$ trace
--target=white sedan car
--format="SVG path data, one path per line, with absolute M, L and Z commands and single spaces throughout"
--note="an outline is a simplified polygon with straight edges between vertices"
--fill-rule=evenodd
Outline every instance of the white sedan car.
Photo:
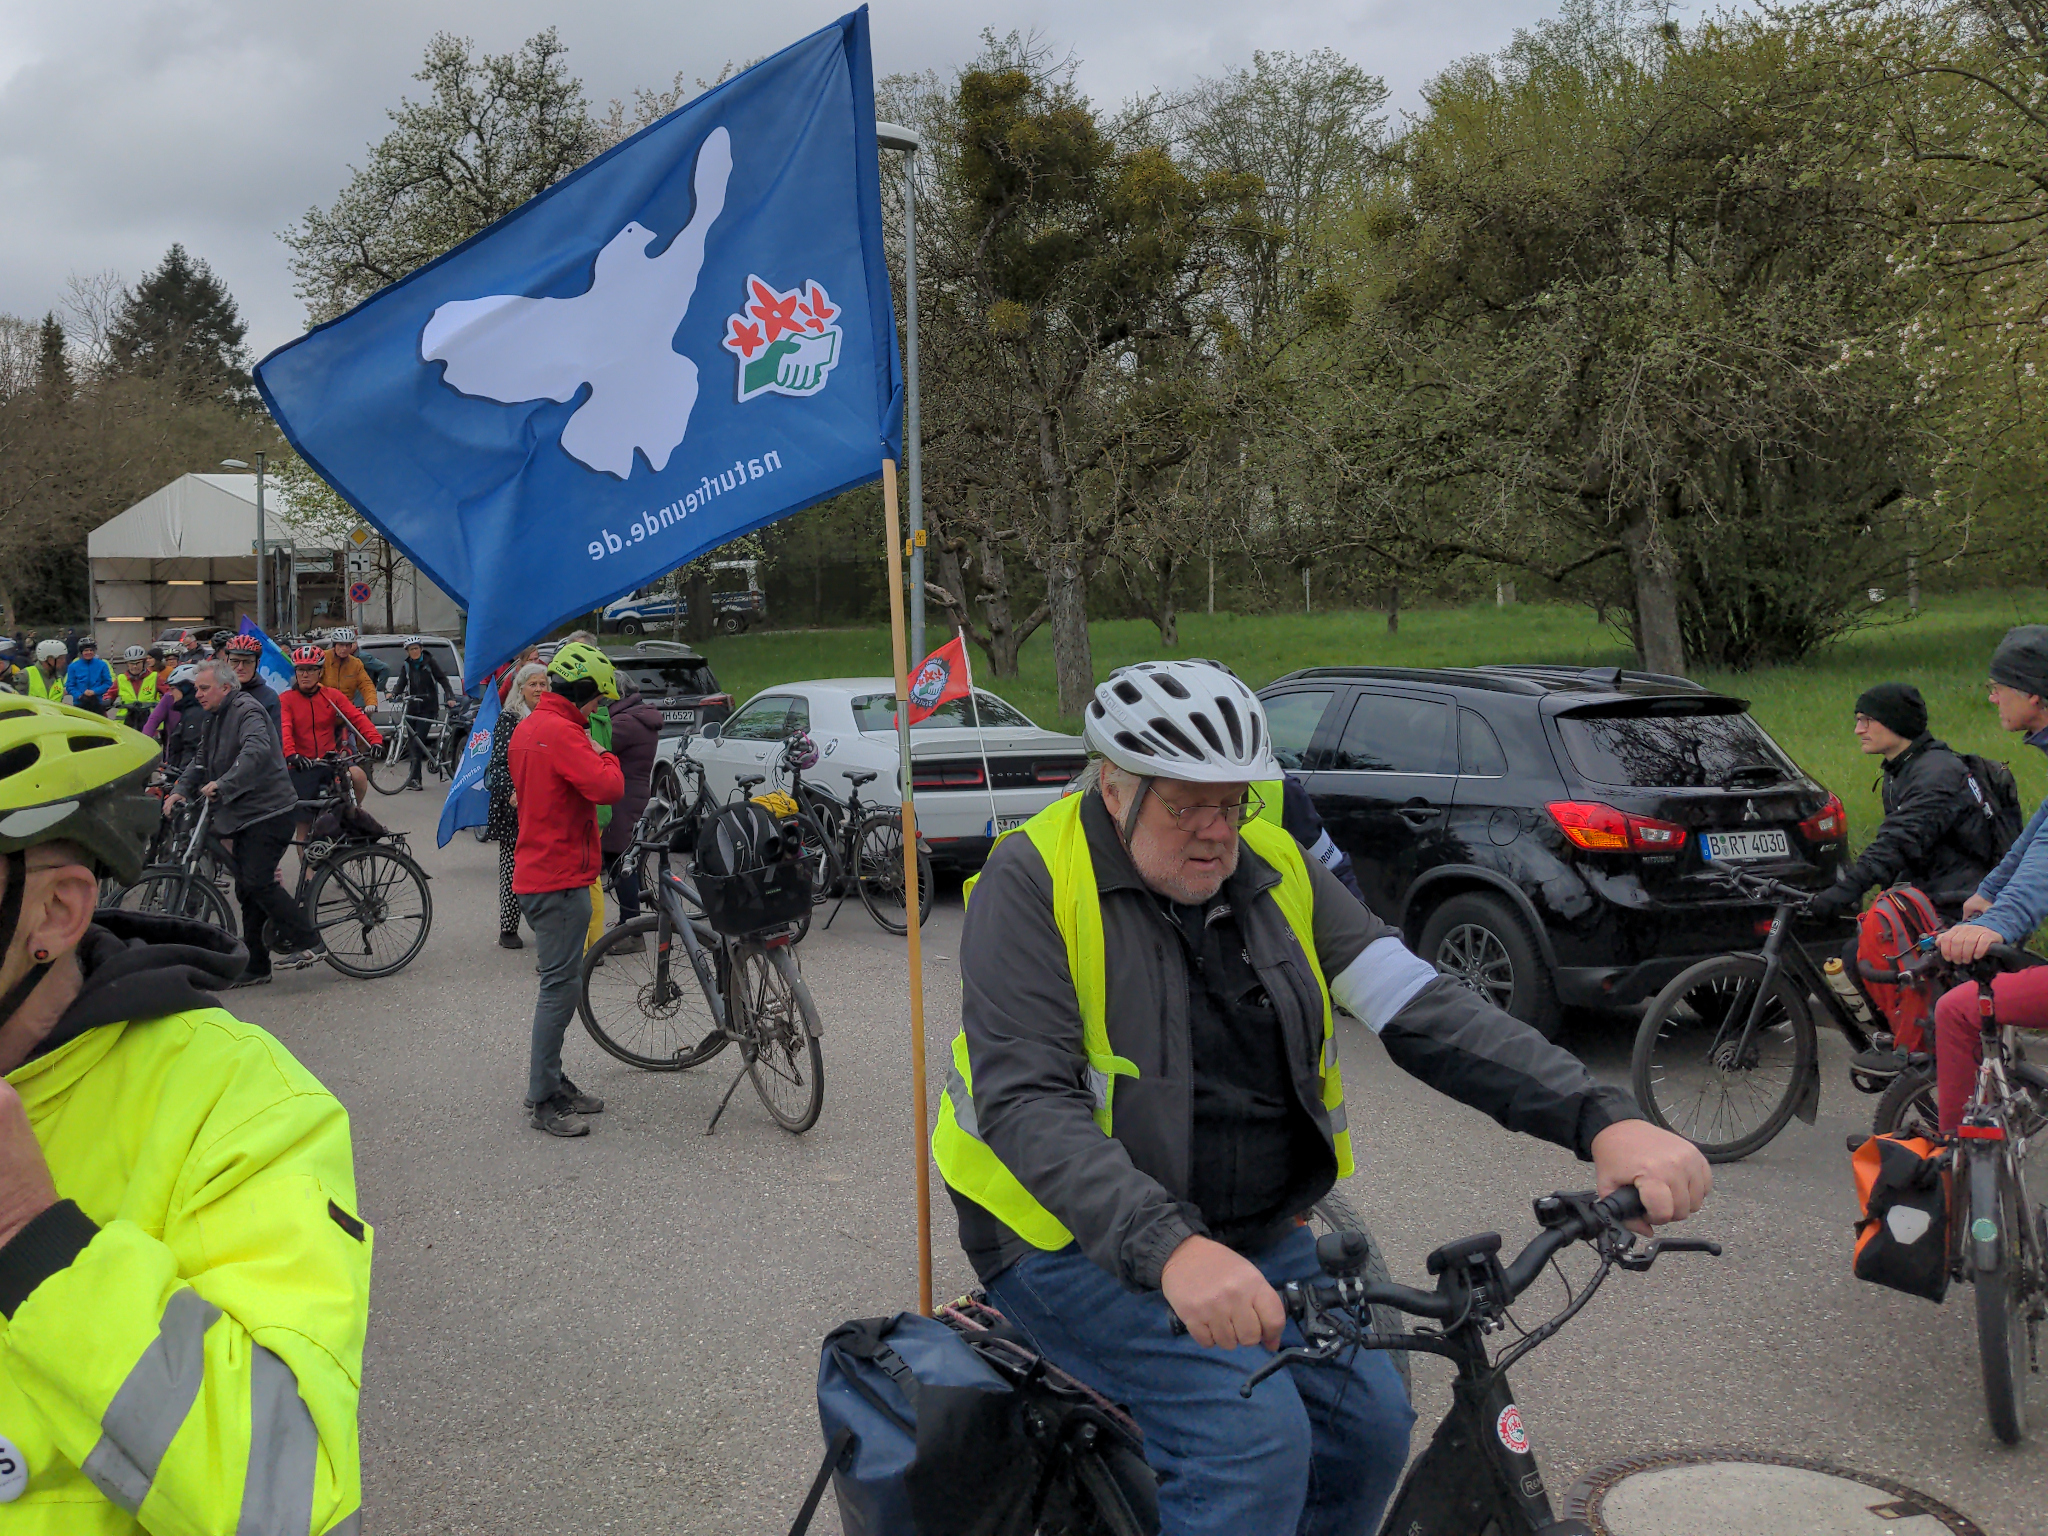
M 978 868 L 996 835 L 1019 824 L 1055 800 L 1086 762 L 1082 739 L 1041 729 L 1015 708 L 986 690 L 975 690 L 982 729 L 974 729 L 967 699 L 952 700 L 911 731 L 919 830 L 937 865 Z M 680 751 L 702 764 L 709 793 L 721 803 L 735 796 L 740 776 L 764 776 L 756 792 L 789 787 L 779 764 L 784 742 L 798 730 L 811 735 L 822 757 L 804 781 L 845 801 L 848 772 L 873 772 L 877 777 L 860 787 L 862 804 L 900 804 L 894 686 L 887 677 L 797 681 L 764 691 L 703 734 L 662 740 L 654 774 L 654 793 L 673 802 L 681 799 L 681 785 L 673 764 Z

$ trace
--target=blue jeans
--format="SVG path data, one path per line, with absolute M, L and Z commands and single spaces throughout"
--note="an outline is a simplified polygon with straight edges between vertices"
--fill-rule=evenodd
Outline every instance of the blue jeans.
M 1216 1350 L 1171 1332 L 1169 1311 L 1160 1294 L 1132 1292 L 1073 1245 L 1057 1252 L 1029 1254 L 988 1284 L 990 1299 L 1048 1358 L 1105 1396 L 1128 1407 L 1145 1434 L 1147 1459 L 1159 1477 L 1162 1532 L 1177 1536 L 1364 1536 L 1375 1530 L 1405 1463 L 1414 1414 L 1397 1372 L 1383 1352 L 1359 1351 L 1325 1362 L 1296 1364 L 1265 1381 L 1248 1401 L 1239 1395 L 1246 1376 L 1272 1357 L 1261 1347 Z M 1274 1284 L 1320 1276 L 1311 1231 L 1302 1226 L 1267 1248 L 1246 1254 Z M 1290 1322 L 1283 1343 L 1301 1345 L 1298 1329 Z

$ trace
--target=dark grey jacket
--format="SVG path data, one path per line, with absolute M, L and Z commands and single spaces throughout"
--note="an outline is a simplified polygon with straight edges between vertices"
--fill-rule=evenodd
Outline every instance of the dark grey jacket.
M 1885 820 L 1858 858 L 1838 874 L 1837 883 L 1853 900 L 1871 887 L 1909 880 L 1945 911 L 1960 907 L 1993 867 L 1985 837 L 1977 829 L 1984 818 L 1969 788 L 1967 765 L 1942 741 L 1924 733 L 1897 757 L 1883 764 L 1881 799 Z
M 297 808 L 297 797 L 283 760 L 281 743 L 266 710 L 257 699 L 237 687 L 219 708 L 206 714 L 199 750 L 178 779 L 177 792 L 190 801 L 207 781 L 218 783 L 213 829 L 224 834 Z
M 1083 1251 L 1133 1289 L 1156 1289 L 1165 1260 L 1187 1236 L 1206 1233 L 1189 1191 L 1193 1091 L 1186 963 L 1182 942 L 1128 858 L 1098 794 L 1089 792 L 1082 809 L 1104 920 L 1109 1041 L 1141 1074 L 1116 1079 L 1112 1138 L 1097 1128 L 1077 998 L 1053 912 L 1050 872 L 1028 837 L 1009 837 L 994 851 L 973 892 L 962 937 L 963 1021 L 973 1078 L 972 1110 L 980 1137 L 1038 1201 L 1074 1234 Z M 1324 867 L 1310 859 L 1317 957 L 1336 1002 L 1375 1030 L 1399 1066 L 1511 1128 L 1567 1146 L 1585 1158 L 1598 1131 L 1640 1113 L 1627 1092 L 1598 1083 L 1574 1057 L 1418 959 Z M 1277 903 L 1263 896 L 1281 875 L 1245 845 L 1225 889 L 1256 969 L 1281 1017 L 1300 1102 L 1328 1138 L 1332 1127 L 1319 1099 L 1322 999 L 1307 960 Z M 1033 1249 L 993 1215 L 957 1195 L 962 1243 L 984 1280 Z

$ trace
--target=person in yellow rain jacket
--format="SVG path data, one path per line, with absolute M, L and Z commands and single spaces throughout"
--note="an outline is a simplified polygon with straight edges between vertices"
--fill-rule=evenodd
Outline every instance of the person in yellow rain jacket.
M 95 908 L 100 873 L 134 880 L 160 810 L 143 791 L 159 750 L 147 737 L 83 710 L 19 696 L 0 698 L 0 1193 L 0 1533 L 356 1536 L 362 1520 L 357 1414 L 373 1234 L 357 1214 L 349 1125 L 345 1110 L 273 1037 L 222 1009 L 215 996 L 239 975 L 247 956 L 237 940 L 205 924 Z

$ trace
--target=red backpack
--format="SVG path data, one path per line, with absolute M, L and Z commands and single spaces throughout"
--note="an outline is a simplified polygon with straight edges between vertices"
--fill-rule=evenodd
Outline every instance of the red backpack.
M 1900 885 L 1885 889 L 1859 920 L 1858 964 L 1872 970 L 1895 972 L 1923 934 L 1940 932 L 1941 922 L 1931 902 L 1916 886 Z M 1865 979 L 1861 984 L 1878 1013 L 1887 1021 L 1897 1047 L 1910 1053 L 1929 1049 L 1926 1032 L 1939 989 L 1931 980 L 1896 986 Z

